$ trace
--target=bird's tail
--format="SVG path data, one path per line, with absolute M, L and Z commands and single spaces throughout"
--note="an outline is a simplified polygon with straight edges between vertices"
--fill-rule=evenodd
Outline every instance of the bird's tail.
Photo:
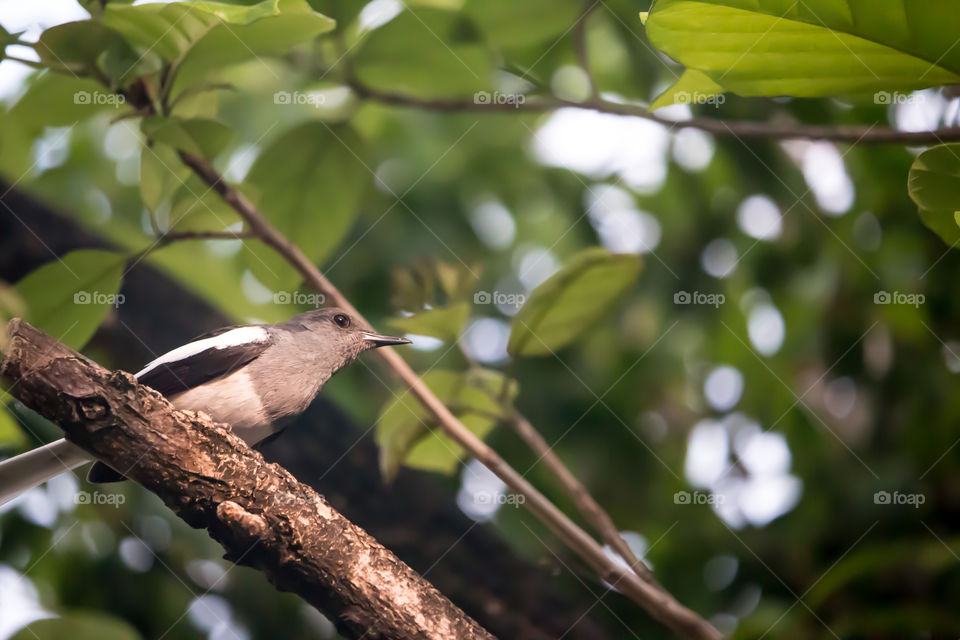
M 64 472 L 79 467 L 93 458 L 82 449 L 64 439 L 60 439 L 7 460 L 0 462 L 0 506 L 27 490 Z

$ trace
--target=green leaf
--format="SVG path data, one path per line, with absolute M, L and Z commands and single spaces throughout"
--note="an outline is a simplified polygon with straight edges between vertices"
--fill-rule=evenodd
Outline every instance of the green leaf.
M 193 155 L 211 159 L 224 149 L 233 137 L 233 131 L 226 125 L 216 120 L 199 118 L 185 119 L 173 116 L 169 117 L 155 116 L 143 120 L 142 129 L 147 136 L 157 142 L 165 143 L 177 149 Z
M 33 271 L 18 282 L 16 288 L 28 307 L 24 318 L 33 325 L 76 350 L 82 348 L 93 335 L 112 307 L 122 303 L 122 297 L 118 296 L 126 261 L 125 257 L 117 253 L 95 250 L 78 250 L 70 253 Z
M 141 636 L 134 628 L 124 621 L 101 613 L 73 613 L 57 618 L 47 618 L 32 622 L 14 635 L 11 640 L 36 640 L 40 637 L 44 640 L 140 640 Z
M 250 170 L 244 184 L 244 192 L 257 202 L 260 208 L 272 223 L 288 237 L 294 239 L 310 260 L 316 263 L 323 261 L 345 237 L 356 219 L 362 195 L 370 183 L 371 175 L 360 159 L 364 153 L 364 142 L 346 125 L 335 126 L 316 121 L 296 127 L 278 138 L 259 155 Z M 300 280 L 299 275 L 274 251 L 255 242 L 245 254 L 249 267 L 260 282 L 275 291 L 290 291 Z
M 308 41 L 334 28 L 334 21 L 312 10 L 306 0 L 265 0 L 249 6 L 214 2 L 153 3 L 134 6 L 113 4 L 107 6 L 104 16 L 104 23 L 122 34 L 132 44 L 144 51 L 154 51 L 163 59 L 174 64 L 173 76 L 177 81 L 168 95 L 174 95 L 220 68 L 261 57 L 281 55 L 297 44 Z
M 402 465 L 445 473 L 452 473 L 465 456 L 463 449 L 436 429 L 433 416 L 425 410 L 408 390 L 386 403 L 377 422 L 376 440 L 380 448 L 380 467 L 385 480 L 391 482 Z M 504 414 L 500 398 L 508 407 L 518 393 L 516 383 L 496 371 L 477 369 L 465 373 L 435 370 L 424 375 L 423 380 L 439 399 L 448 405 L 466 427 L 479 437 L 484 438 Z
M 574 0 L 511 0 L 507 3 L 487 0 L 467 0 L 462 12 L 473 20 L 484 34 L 486 40 L 499 47 L 516 47 L 536 44 L 548 39 L 559 37 L 570 31 L 570 26 L 576 23 L 582 10 L 581 4 Z
M 391 21 L 368 35 L 359 46 L 353 62 L 354 70 L 361 82 L 379 89 L 406 93 L 425 98 L 470 94 L 490 87 L 493 65 L 490 53 L 479 43 L 466 38 L 463 18 L 459 13 L 434 9 L 407 9 Z
M 724 93 L 724 88 L 702 72 L 692 69 L 687 69 L 676 83 L 659 95 L 649 108 L 653 110 L 673 104 L 694 104 L 699 103 L 713 96 Z
M 9 396 L 0 398 L 0 448 L 19 447 L 26 444 L 26 437 L 18 422 L 4 400 L 9 400 Z
M 955 35 L 960 27 L 960 15 L 952 4 L 937 2 L 865 2 L 858 0 L 813 0 L 806 2 L 758 2 L 754 0 L 657 0 L 645 23 L 651 43 L 689 68 L 699 70 L 730 91 L 747 96 L 789 95 L 807 97 L 898 89 L 917 89 L 957 82 L 960 78 L 960 48 L 955 48 Z
M 938 234 L 948 245 L 955 246 L 960 243 L 960 229 L 955 215 L 960 208 L 960 143 L 952 143 L 933 147 L 918 155 L 911 166 L 908 179 L 908 190 L 911 197 L 918 206 L 921 219 L 926 226 Z
M 563 268 L 534 290 L 518 314 L 514 317 L 507 349 L 512 357 L 549 354 L 572 342 L 595 323 L 635 281 L 643 264 L 638 256 L 627 254 L 614 254 L 600 248 L 591 248 L 575 254 Z
M 465 302 L 448 307 L 440 307 L 426 310 L 410 316 L 389 319 L 388 324 L 405 332 L 420 335 L 431 336 L 445 340 L 453 340 L 457 338 L 469 318 L 470 312 L 469 304 Z
M 91 20 L 83 20 L 54 26 L 44 31 L 39 38 L 35 48 L 42 62 L 53 69 L 59 71 L 66 66 L 68 73 L 77 75 L 100 76 L 100 59 L 111 49 L 113 57 L 122 55 L 127 62 L 127 71 L 137 64 L 137 57 L 120 35 L 99 21 Z
M 24 94 L 10 110 L 10 116 L 21 126 L 33 127 L 56 126 L 69 126 L 86 119 L 106 108 L 117 108 L 123 105 L 122 99 L 106 90 L 98 83 L 89 79 L 79 79 L 72 76 L 54 73 L 48 71 L 36 78 Z

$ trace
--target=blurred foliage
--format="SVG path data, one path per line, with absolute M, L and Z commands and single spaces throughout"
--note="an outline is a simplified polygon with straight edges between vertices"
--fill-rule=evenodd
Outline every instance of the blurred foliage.
M 372 319 L 441 340 L 403 353 L 459 416 L 570 514 L 575 506 L 529 450 L 496 419 L 513 405 L 524 411 L 623 529 L 641 534 L 657 576 L 679 600 L 740 637 L 926 637 L 957 631 L 959 520 L 956 374 L 960 371 L 960 304 L 949 277 L 960 261 L 912 212 L 954 244 L 958 159 L 949 146 L 918 153 L 902 147 L 742 140 L 671 131 L 636 118 L 579 114 L 584 131 L 566 130 L 560 145 L 581 160 L 608 155 L 590 169 L 544 157 L 545 125 L 564 114 L 460 111 L 454 101 L 584 96 L 584 75 L 576 66 L 579 28 L 600 94 L 620 102 L 669 104 L 680 94 L 731 92 L 718 114 L 711 103 L 670 108 L 728 120 L 885 125 L 906 106 L 848 94 L 930 87 L 956 80 L 955 11 L 944 3 L 816 3 L 657 2 L 642 26 L 634 2 L 606 0 L 581 21 L 584 7 L 574 1 L 408 1 L 394 17 L 387 2 L 268 0 L 258 3 L 86 4 L 92 19 L 53 27 L 42 34 L 35 51 L 51 69 L 33 74 L 0 113 L 0 174 L 116 248 L 67 254 L 17 283 L 0 283 L 0 316 L 22 315 L 78 347 L 112 311 L 123 271 L 145 260 L 236 321 L 278 321 L 317 305 L 291 269 L 256 241 L 157 242 L 168 231 L 240 229 L 238 216 L 178 162 L 178 150 L 208 157 Z M 276 593 L 254 572 L 229 572 L 216 545 L 187 527 L 136 486 L 122 486 L 120 506 L 77 505 L 47 491 L 58 517 L 42 518 L 26 504 L 3 513 L 0 561 L 29 576 L 44 607 L 60 614 L 97 611 L 132 625 L 142 637 L 190 638 L 214 631 L 202 610 L 212 607 L 253 637 L 318 635 L 316 621 L 293 595 Z M 386 477 L 402 463 L 455 472 L 463 456 L 406 394 L 394 395 L 362 366 L 332 380 L 325 392 L 376 431 Z M 754 424 L 788 444 L 787 475 L 799 482 L 799 498 L 776 519 L 746 518 L 777 487 L 754 472 L 770 454 L 750 452 Z M 493 525 L 520 555 L 553 561 L 548 535 L 520 509 L 501 508 Z M 625 599 L 610 596 L 590 612 L 625 636 L 662 637 L 665 633 Z M 837 159 L 829 177 L 851 183 L 853 202 L 837 211 L 823 202 L 810 177 L 824 157 Z M 724 467 L 711 487 L 699 486 L 693 435 L 710 431 Z M 704 389 L 719 364 L 735 368 L 743 384 L 731 407 L 709 402 Z M 777 207 L 779 234 L 763 238 L 745 222 L 747 198 L 765 195 Z M 434 110 L 390 107 L 350 90 L 355 83 L 433 101 Z M 644 231 L 644 272 L 621 248 L 652 217 L 657 231 Z M 760 312 L 782 319 L 782 341 L 764 342 Z M 0 442 L 13 451 L 25 441 L 11 434 L 13 412 L 1 414 Z M 839 95 L 844 99 L 744 99 L 738 95 Z M 520 321 L 533 327 L 549 350 L 515 332 Z M 713 502 L 677 501 L 694 487 L 710 493 Z M 583 594 L 581 578 L 563 573 L 564 588 Z M 580 282 L 594 261 L 611 267 Z M 947 98 L 929 90 L 921 95 L 934 107 Z M 44 428 L 13 407 L 32 433 Z M 510 359 L 512 354 L 536 351 L 551 357 Z M 890 14 L 894 4 L 910 13 L 909 21 Z M 691 146 L 708 159 L 690 162 Z M 663 60 L 657 48 L 689 68 Z

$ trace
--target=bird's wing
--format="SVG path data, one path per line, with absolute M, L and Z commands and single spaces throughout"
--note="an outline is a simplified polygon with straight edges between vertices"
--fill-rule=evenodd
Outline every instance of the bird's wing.
M 151 387 L 166 396 L 177 394 L 237 370 L 259 356 L 272 342 L 270 334 L 264 326 L 250 325 L 223 328 L 204 335 L 155 359 L 136 374 L 138 382 Z

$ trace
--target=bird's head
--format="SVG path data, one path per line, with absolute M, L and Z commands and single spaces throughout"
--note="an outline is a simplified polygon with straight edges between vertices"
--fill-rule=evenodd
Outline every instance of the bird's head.
M 310 341 L 332 360 L 337 360 L 335 368 L 345 365 L 357 357 L 361 352 L 378 347 L 407 344 L 412 342 L 405 338 L 380 334 L 374 331 L 353 315 L 340 308 L 330 307 L 301 313 L 286 324 L 308 331 L 314 339 Z

